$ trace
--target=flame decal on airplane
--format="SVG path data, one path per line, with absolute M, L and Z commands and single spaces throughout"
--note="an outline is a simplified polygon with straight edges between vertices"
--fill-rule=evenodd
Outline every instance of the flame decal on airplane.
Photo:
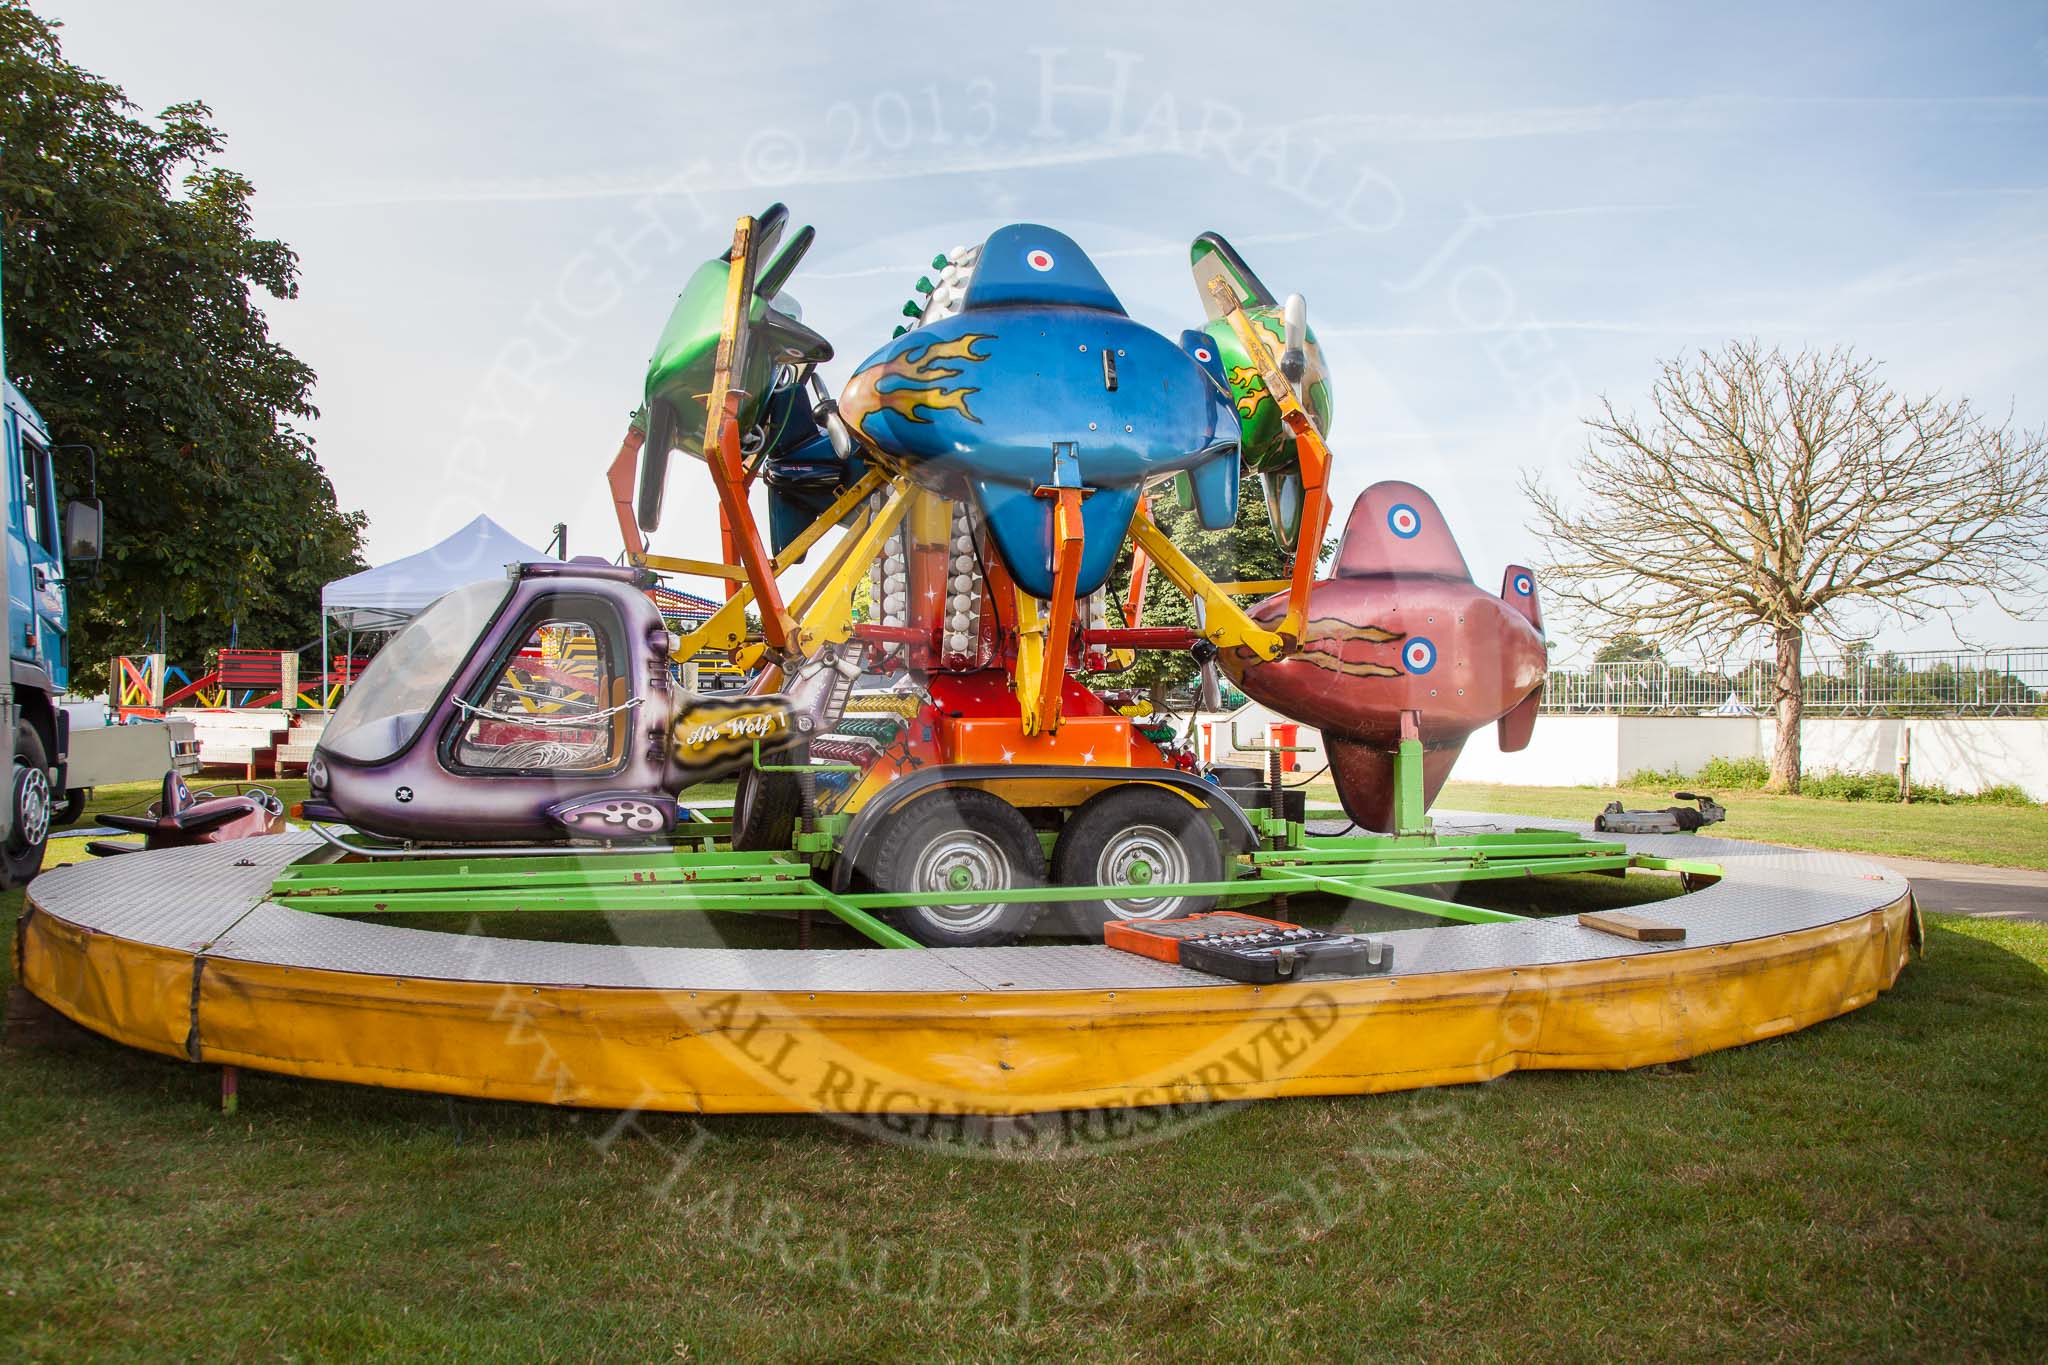
M 1237 396 L 1235 406 L 1241 418 L 1250 418 L 1270 398 L 1265 388 L 1263 377 L 1254 365 L 1230 366 L 1228 373 L 1228 382 Z
M 965 373 L 964 366 L 988 359 L 987 353 L 974 350 L 977 343 L 995 340 L 993 334 L 969 333 L 951 341 L 931 343 L 862 370 L 847 386 L 839 402 L 844 420 L 859 429 L 869 415 L 887 409 L 914 423 L 931 422 L 919 409 L 957 412 L 969 421 L 981 421 L 968 406 L 968 397 L 980 391 L 978 387 L 952 383 Z M 891 378 L 899 382 L 885 390 L 880 385 Z
M 1373 647 L 1406 639 L 1405 633 L 1390 630 L 1371 624 L 1354 626 L 1334 616 L 1311 617 L 1305 632 L 1303 649 L 1294 657 L 1300 662 L 1341 676 L 1360 677 L 1399 677 L 1402 669 L 1364 656 Z M 1248 665 L 1258 661 L 1248 650 L 1232 651 L 1240 665 Z

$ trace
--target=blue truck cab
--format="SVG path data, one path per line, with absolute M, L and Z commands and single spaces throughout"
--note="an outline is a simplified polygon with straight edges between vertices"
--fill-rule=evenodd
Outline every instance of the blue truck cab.
M 5 423 L 5 464 L 8 491 L 6 554 L 9 663 L 17 688 L 25 684 L 60 695 L 68 684 L 67 608 L 63 577 L 64 562 L 48 429 L 40 416 L 10 379 L 4 383 Z
M 4 445 L 6 553 L 0 560 L 0 589 L 4 589 L 8 645 L 0 678 L 0 739 L 7 742 L 6 786 L 0 804 L 0 888 L 25 884 L 40 869 L 53 817 L 71 792 L 71 739 L 68 717 L 58 701 L 69 681 L 67 566 L 99 559 L 102 510 L 96 498 L 72 502 L 59 510 L 52 462 L 53 446 L 46 422 L 7 375 L 4 327 L 0 327 L 0 445 Z

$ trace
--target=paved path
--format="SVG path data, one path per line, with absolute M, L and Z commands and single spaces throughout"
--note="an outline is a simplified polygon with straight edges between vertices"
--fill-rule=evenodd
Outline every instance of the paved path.
M 2048 872 L 1859 854 L 1907 876 L 1921 907 L 1926 911 L 2048 923 Z

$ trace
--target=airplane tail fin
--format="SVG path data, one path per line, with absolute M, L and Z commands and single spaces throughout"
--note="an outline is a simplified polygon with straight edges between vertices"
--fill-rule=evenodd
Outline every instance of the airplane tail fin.
M 1501 595 L 1505 604 L 1528 621 L 1540 637 L 1543 633 L 1542 611 L 1536 589 L 1534 572 L 1527 566 L 1510 564 L 1505 571 Z M 1526 748 L 1532 736 L 1543 690 L 1539 686 L 1497 721 L 1498 746 L 1504 752 L 1515 752 Z
M 1240 489 L 1240 458 L 1237 446 L 1232 444 L 1223 448 L 1224 452 L 1196 465 L 1187 472 L 1198 516 L 1205 529 L 1214 531 L 1227 530 L 1235 525 L 1238 517 Z
M 1498 719 L 1497 726 L 1498 747 L 1503 752 L 1515 752 L 1525 749 L 1531 740 L 1542 696 L 1542 689 L 1538 688 L 1530 693 L 1514 708 Z
M 1394 833 L 1394 754 L 1386 749 L 1324 733 L 1331 762 L 1330 773 L 1347 816 L 1361 828 L 1384 833 Z M 1462 739 L 1453 744 L 1424 750 L 1424 807 L 1435 801 L 1464 745 Z
M 1533 571 L 1525 566 L 1510 564 L 1504 574 L 1501 597 L 1508 606 L 1529 621 L 1540 636 L 1543 632 L 1542 614 Z

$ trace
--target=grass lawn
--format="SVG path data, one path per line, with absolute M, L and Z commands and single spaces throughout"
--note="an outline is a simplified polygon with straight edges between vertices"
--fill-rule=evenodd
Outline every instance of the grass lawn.
M 1936 805 L 1827 800 L 1737 791 L 1720 797 L 1730 813 L 1726 821 L 1704 832 L 1709 835 L 1809 847 L 2024 868 L 2048 871 L 2048 805 L 2014 807 L 1972 804 Z M 1674 804 L 1670 789 L 1505 786 L 1452 781 L 1446 785 L 1436 805 L 1448 809 L 1589 820 L 1609 801 L 1618 798 L 1631 808 L 1659 808 Z M 1323 784 L 1310 789 L 1313 800 L 1335 802 L 1335 789 Z
M 1030 1162 L 888 1144 L 822 1119 L 642 1117 L 474 1103 L 251 1075 L 234 1118 L 218 1113 L 216 1074 L 83 1036 L 65 1045 L 9 1046 L 0 1061 L 0 1353 L 14 1358 L 432 1358 L 1185 1359 L 1394 1355 L 2035 1356 L 2048 1323 L 2048 927 L 1935 919 L 1929 955 L 1870 1007 L 1812 1030 L 1675 1067 L 1633 1073 L 1516 1075 L 1496 1084 L 1381 1097 L 1271 1102 L 1223 1110 L 1151 1144 Z M 0 897 L 0 929 L 11 933 L 20 893 Z

